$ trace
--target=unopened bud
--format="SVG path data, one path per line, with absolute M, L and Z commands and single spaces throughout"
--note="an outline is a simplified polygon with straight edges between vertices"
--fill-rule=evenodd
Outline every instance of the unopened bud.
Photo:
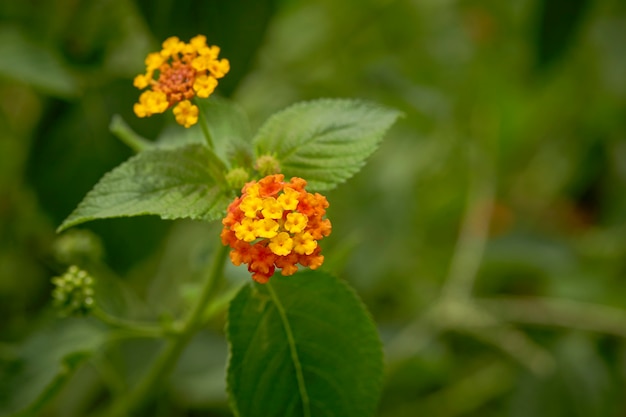
M 52 293 L 55 307 L 58 308 L 61 314 L 67 316 L 79 316 L 88 314 L 95 304 L 94 295 L 94 279 L 85 271 L 80 269 L 76 266 L 72 264 L 62 276 L 55 277 L 51 280 L 55 287 Z
M 243 168 L 238 167 L 231 170 L 226 174 L 226 180 L 228 184 L 229 188 L 236 190 L 241 189 L 249 180 L 249 173 Z
M 255 170 L 259 172 L 261 176 L 267 176 L 280 173 L 280 164 L 278 160 L 274 156 L 270 155 L 261 155 L 256 161 L 254 165 Z

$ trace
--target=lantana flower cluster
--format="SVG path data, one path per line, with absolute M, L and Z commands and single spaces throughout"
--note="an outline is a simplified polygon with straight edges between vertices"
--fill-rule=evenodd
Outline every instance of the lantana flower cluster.
M 163 42 L 161 51 L 148 54 L 145 61 L 146 67 L 146 72 L 135 77 L 134 86 L 140 89 L 151 87 L 140 95 L 139 102 L 134 105 L 134 112 L 139 117 L 147 117 L 157 113 L 162 113 L 172 107 L 177 122 L 187 128 L 197 123 L 199 111 L 198 107 L 190 101 L 193 97 L 206 98 L 210 96 L 218 84 L 218 80 L 231 70 L 228 59 L 218 59 L 220 48 L 216 46 L 207 46 L 205 35 L 199 35 L 191 39 L 189 43 L 182 42 L 178 37 L 170 37 Z
M 242 189 L 242 195 L 234 200 L 228 207 L 227 215 L 222 222 L 224 226 L 221 236 L 223 243 L 231 247 L 230 259 L 236 265 L 247 264 L 254 280 L 266 284 L 277 268 L 281 268 L 281 275 L 288 276 L 294 274 L 298 269 L 297 264 L 314 269 L 322 265 L 324 258 L 320 253 L 319 240 L 331 233 L 331 222 L 324 218 L 328 204 L 327 198 L 318 193 L 312 194 L 305 190 L 306 180 L 296 177 L 285 183 L 283 174 L 274 174 L 257 181 L 248 182 Z

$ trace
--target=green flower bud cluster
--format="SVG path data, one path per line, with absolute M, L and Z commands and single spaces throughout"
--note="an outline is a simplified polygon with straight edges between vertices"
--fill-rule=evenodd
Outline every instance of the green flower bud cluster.
M 76 266 L 72 264 L 63 275 L 52 279 L 52 283 L 56 286 L 53 292 L 54 305 L 58 308 L 62 315 L 71 316 L 79 316 L 88 314 L 95 304 L 94 295 L 94 279 L 85 271 L 80 269 Z

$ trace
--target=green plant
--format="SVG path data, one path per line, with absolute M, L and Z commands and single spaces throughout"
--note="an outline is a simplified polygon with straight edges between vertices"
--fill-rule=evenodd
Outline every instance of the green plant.
M 318 269 L 324 262 L 319 241 L 331 232 L 331 222 L 326 217 L 327 199 L 318 192 L 329 190 L 352 177 L 376 149 L 383 136 L 398 117 L 400 112 L 360 100 L 323 99 L 299 103 L 270 117 L 254 136 L 243 113 L 233 102 L 209 96 L 230 67 L 227 59 L 218 60 L 219 47 L 207 46 L 205 37 L 197 36 L 187 44 L 173 37 L 164 42 L 162 51 L 148 55 L 145 73 L 135 78 L 135 87 L 147 88 L 134 108 L 141 118 L 173 108 L 176 121 L 180 126 L 152 142 L 141 137 L 128 128 L 120 117 L 115 118 L 110 129 L 137 154 L 104 176 L 57 230 L 61 232 L 90 220 L 158 214 L 163 219 L 191 219 L 204 222 L 223 221 L 221 240 L 215 235 L 211 260 L 206 267 L 201 288 L 182 315 L 158 322 L 138 322 L 118 316 L 107 307 L 106 295 L 93 290 L 93 280 L 68 279 L 80 274 L 74 265 L 63 278 L 55 278 L 61 295 L 66 281 L 73 285 L 61 301 L 73 297 L 68 313 L 90 313 L 107 325 L 100 337 L 100 342 L 149 337 L 165 341 L 146 371 L 128 391 L 117 392 L 112 388 L 102 416 L 124 416 L 148 409 L 192 338 L 217 314 L 228 308 L 227 334 L 230 350 L 227 378 L 231 410 L 239 416 L 373 416 L 382 385 L 382 350 L 376 327 L 355 292 L 345 283 Z M 72 352 L 62 355 L 69 367 L 25 412 L 36 413 L 89 354 L 79 356 Z M 243 284 L 223 282 L 222 276 L 230 245 L 230 258 L 236 265 L 247 264 L 255 282 Z M 84 266 L 97 282 L 109 279 Z M 89 293 L 88 306 L 80 295 Z M 298 272 L 299 266 L 311 269 Z

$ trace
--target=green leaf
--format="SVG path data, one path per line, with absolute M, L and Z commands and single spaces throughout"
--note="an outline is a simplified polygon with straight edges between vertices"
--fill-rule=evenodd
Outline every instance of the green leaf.
M 183 147 L 172 149 L 151 149 L 141 152 L 103 176 L 74 211 L 57 230 L 60 231 L 81 223 L 97 219 L 146 215 L 157 215 L 164 219 L 190 218 L 210 221 L 221 217 L 229 202 L 229 198 L 220 187 L 214 175 L 216 162 L 207 147 L 191 144 Z
M 239 417 L 271 416 L 290 417 L 321 417 L 325 416 L 348 417 L 366 417 L 374 414 L 380 392 L 383 367 L 381 345 L 376 328 L 363 305 L 354 292 L 344 283 L 329 275 L 316 271 L 306 271 L 290 277 L 274 276 L 267 285 L 254 284 L 244 285 L 229 307 L 227 331 L 231 352 L 227 377 L 231 406 Z
M 323 99 L 296 104 L 270 117 L 261 128 L 254 140 L 257 156 L 268 154 L 275 155 L 281 164 L 281 172 L 288 177 L 298 176 L 307 180 L 312 190 L 327 190 L 346 180 L 360 170 L 366 159 L 374 152 L 385 133 L 400 115 L 400 112 L 367 102 L 355 100 L 333 99 Z
M 252 137 L 252 133 L 247 114 L 237 105 L 233 102 L 229 100 L 215 96 L 213 96 L 208 100 L 198 100 L 198 103 L 206 118 L 208 127 L 214 143 L 216 153 L 225 160 L 232 161 L 239 166 L 251 163 L 250 146 Z

